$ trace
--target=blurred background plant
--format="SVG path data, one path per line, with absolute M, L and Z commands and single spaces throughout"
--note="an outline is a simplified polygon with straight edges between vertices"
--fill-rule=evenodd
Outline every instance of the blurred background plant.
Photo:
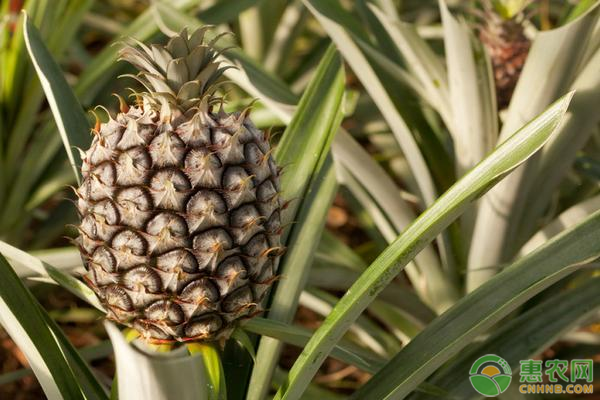
M 386 394 L 465 399 L 473 395 L 467 377 L 453 372 L 482 352 L 515 347 L 514 353 L 505 357 L 516 372 L 519 358 L 597 357 L 600 341 L 595 263 L 590 263 L 600 252 L 593 244 L 567 247 L 598 229 L 599 173 L 600 36 L 597 1 L 566 1 L 300 0 L 176 0 L 168 2 L 126 1 L 2 0 L 0 8 L 0 249 L 35 296 L 91 364 L 102 385 L 110 384 L 114 373 L 111 344 L 99 320 L 100 312 L 57 286 L 30 259 L 9 245 L 24 249 L 57 269 L 77 272 L 81 265 L 78 253 L 65 238 L 74 234 L 67 226 L 77 220 L 68 187 L 76 182 L 25 43 L 21 9 L 25 9 L 85 110 L 99 103 L 115 114 L 119 104 L 111 93 L 124 93 L 131 80 L 115 78 L 128 68 L 116 60 L 119 42 L 129 36 L 145 42 L 165 39 L 162 32 L 211 23 L 219 31 L 234 31 L 237 48 L 223 55 L 238 68 L 226 76 L 231 82 L 225 85 L 229 108 L 239 110 L 257 98 L 251 117 L 259 128 L 272 129 L 277 142 L 293 118 L 309 118 L 294 111 L 333 42 L 345 64 L 344 120 L 331 145 L 338 187 L 324 170 L 315 172 L 315 187 L 301 198 L 326 215 L 325 230 L 313 222 L 313 256 L 291 252 L 265 318 L 248 323 L 250 338 L 228 344 L 224 358 L 225 377 L 237 374 L 240 390 L 230 389 L 229 398 L 261 399 L 272 389 L 280 390 L 279 397 L 294 398 L 309 384 L 305 398 L 381 398 Z M 346 322 L 344 341 L 321 366 L 328 349 L 314 337 L 302 356 L 299 350 L 328 315 L 321 337 L 333 338 L 352 307 L 339 301 L 352 285 L 360 305 L 374 286 L 359 279 L 384 277 L 381 255 L 399 248 L 397 238 L 417 216 L 498 145 L 570 90 L 576 90 L 569 112 L 546 146 L 505 178 L 438 236 L 443 226 L 426 231 L 437 238 L 406 265 L 406 269 L 390 282 L 359 317 Z M 0 397 L 39 398 L 43 395 L 21 350 L 4 334 L 1 357 Z M 540 271 L 533 282 L 518 274 L 506 282 L 498 272 L 549 264 L 558 259 L 555 271 Z M 503 292 L 486 314 L 461 315 L 497 292 Z M 588 266 L 559 281 L 548 280 L 558 268 L 584 263 Z M 563 231 L 567 231 L 555 247 L 549 246 L 532 258 L 524 257 Z M 431 360 L 421 360 L 413 353 L 424 346 L 431 350 Z M 483 335 L 492 325 L 477 325 L 490 315 L 490 324 L 504 324 Z M 298 128 L 289 132 L 310 138 L 313 133 Z M 246 348 L 256 347 L 255 369 Z M 311 366 L 305 361 L 321 353 L 321 359 Z M 395 369 L 405 370 L 406 378 L 389 373 Z M 304 234 L 301 222 L 291 236 Z M 545 120 L 558 122 L 557 111 Z M 431 221 L 445 221 L 440 211 Z M 494 175 L 486 190 L 500 179 Z M 78 144 L 92 139 L 81 135 Z M 466 302 L 456 302 L 472 291 Z

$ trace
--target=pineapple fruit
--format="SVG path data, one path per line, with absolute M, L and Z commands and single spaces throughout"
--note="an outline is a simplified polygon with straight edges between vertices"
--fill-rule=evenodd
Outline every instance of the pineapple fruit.
M 491 59 L 494 75 L 498 108 L 502 109 L 508 106 L 514 90 L 524 65 L 530 48 L 530 41 L 525 34 L 523 23 L 524 17 L 521 11 L 529 2 L 524 0 L 496 0 L 492 3 L 488 0 L 483 0 L 484 12 L 482 16 L 483 23 L 479 31 L 479 38 L 486 48 Z
M 80 218 L 78 243 L 87 271 L 84 278 L 105 306 L 108 318 L 138 330 L 146 340 L 157 343 L 179 342 L 192 340 L 215 341 L 226 339 L 238 322 L 261 312 L 261 301 L 274 280 L 281 244 L 279 169 L 272 156 L 267 134 L 256 128 L 248 117 L 248 110 L 230 114 L 223 111 L 223 99 L 216 96 L 216 82 L 225 69 L 218 64 L 214 42 L 204 40 L 206 29 L 202 28 L 189 35 L 186 30 L 170 38 L 167 45 L 125 45 L 120 56 L 139 70 L 136 79 L 144 85 L 146 91 L 135 94 L 137 104 L 129 106 L 121 99 L 121 112 L 106 123 L 97 124 L 92 145 L 85 153 L 82 169 L 83 182 L 77 191 Z

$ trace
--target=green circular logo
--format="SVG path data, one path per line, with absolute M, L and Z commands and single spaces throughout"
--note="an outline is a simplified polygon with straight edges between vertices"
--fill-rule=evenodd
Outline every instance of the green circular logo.
M 473 387 L 477 392 L 484 396 L 489 397 L 497 396 L 507 390 L 512 378 L 512 372 L 508 363 L 502 358 L 496 355 L 488 354 L 477 359 L 473 364 L 470 370 L 470 380 Z

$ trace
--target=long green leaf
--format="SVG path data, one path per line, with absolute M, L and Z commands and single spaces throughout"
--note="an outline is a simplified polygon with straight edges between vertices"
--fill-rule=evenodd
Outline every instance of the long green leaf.
M 330 47 L 323 58 L 319 68 L 311 83 L 304 93 L 292 120 L 289 124 L 276 150 L 275 157 L 280 165 L 289 166 L 282 177 L 281 183 L 285 196 L 290 199 L 300 199 L 304 197 L 311 179 L 319 165 L 325 163 L 325 158 L 335 134 L 338 130 L 343 114 L 342 110 L 344 87 L 344 75 L 339 56 L 334 48 Z M 288 209 L 287 213 L 287 222 L 293 220 L 300 206 L 300 201 L 294 201 Z
M 457 20 L 449 11 L 445 0 L 439 0 L 439 6 L 442 18 L 444 34 L 444 42 L 449 85 L 449 95 L 451 107 L 451 120 L 446 122 L 447 128 L 452 132 L 457 176 L 461 176 L 475 165 L 491 151 L 496 144 L 498 136 L 498 120 L 496 98 L 490 58 L 480 41 L 476 40 L 471 30 L 465 22 Z M 464 247 L 468 248 L 475 223 L 476 212 L 477 208 L 473 207 L 465 213 L 461 219 L 462 236 Z
M 293 319 L 294 312 L 297 308 L 300 295 L 306 283 L 320 236 L 326 219 L 326 215 L 337 188 L 333 163 L 329 159 L 321 169 L 320 173 L 311 183 L 306 199 L 302 203 L 297 219 L 298 223 L 294 226 L 289 239 L 291 247 L 289 251 L 282 260 L 281 275 L 284 277 L 275 287 L 271 297 L 271 303 L 267 315 L 268 319 L 288 323 Z M 282 342 L 264 336 L 259 343 L 255 366 L 252 375 L 248 391 L 247 399 L 262 399 L 266 392 L 282 348 Z
M 597 0 L 583 0 L 579 2 L 578 2 L 576 6 L 571 10 L 567 17 L 565 21 L 565 23 L 567 23 L 574 20 L 584 13 L 597 4 Z
M 425 205 L 429 205 L 437 198 L 437 190 L 425 159 L 412 132 L 393 102 L 386 85 L 380 78 L 359 45 L 352 27 L 352 23 L 342 6 L 335 0 L 303 0 L 307 7 L 316 17 L 336 45 L 367 91 L 387 122 L 400 146 L 418 185 L 418 189 Z M 420 268 L 427 270 L 423 273 L 428 277 L 428 286 L 418 286 L 434 294 L 430 299 L 437 310 L 442 311 L 455 302 L 458 297 L 455 280 L 453 274 L 444 274 L 436 261 L 430 257 L 430 262 L 422 262 Z M 439 241 L 442 258 L 448 266 L 453 264 L 448 241 L 445 234 Z M 355 165 L 352 164 L 347 167 L 352 170 Z M 429 254 L 425 253 L 421 258 Z
M 455 302 L 459 296 L 458 290 L 448 283 L 453 281 L 450 276 L 444 274 L 439 266 L 438 258 L 431 247 L 427 247 L 405 266 L 406 275 L 422 300 L 439 312 L 443 311 Z M 351 193 L 357 203 L 371 218 L 376 227 L 388 244 L 395 240 L 399 233 L 411 223 L 416 217 L 401 227 L 397 225 L 398 221 L 393 214 L 384 213 L 379 207 L 375 199 L 352 175 L 345 167 L 339 167 L 338 174 L 340 181 Z M 393 228 L 388 218 L 392 219 Z
M 202 358 L 206 372 L 206 377 L 208 378 L 209 394 L 208 398 L 205 400 L 226 400 L 227 396 L 226 389 L 224 372 L 220 352 L 215 344 L 195 343 L 191 343 L 186 346 L 191 355 L 200 355 Z
M 290 207 L 286 221 L 296 220 L 289 237 L 290 250 L 282 259 L 280 272 L 285 278 L 276 285 L 271 296 L 271 304 L 267 314 L 268 318 L 289 323 L 297 307 L 300 294 L 304 288 L 328 210 L 336 190 L 335 170 L 328 152 L 334 135 L 338 131 L 343 114 L 342 110 L 344 86 L 344 74 L 340 59 L 334 48 L 330 47 L 323 58 L 317 71 L 300 102 L 295 115 L 285 132 L 276 152 L 276 159 L 284 165 L 289 164 L 291 169 L 283 176 L 282 187 L 286 196 L 302 199 L 296 207 Z M 261 367 L 253 369 L 247 399 L 260 399 L 264 397 L 282 347 L 280 342 L 269 338 L 262 338 L 259 343 L 256 364 Z
M 444 194 L 411 225 L 377 258 L 340 301 L 308 344 L 290 371 L 289 382 L 278 393 L 276 399 L 297 400 L 335 343 L 368 305 L 419 251 L 464 211 L 472 202 L 543 146 L 563 117 L 573 94 L 569 93 L 552 105 L 549 109 L 526 125 L 467 174 Z
M 358 278 L 360 274 L 368 267 L 358 254 L 341 240 L 325 229 L 315 255 L 314 265 L 311 269 L 308 284 L 318 288 L 341 292 L 347 291 Z M 413 288 L 400 282 L 393 282 L 380 293 L 380 299 L 393 306 L 414 324 L 422 328 L 435 317 L 435 313 L 418 297 Z
M 570 107 L 571 111 L 556 136 L 541 153 L 538 167 L 535 174 L 535 180 L 532 184 L 531 193 L 535 194 L 527 204 L 527 211 L 520 222 L 519 232 L 520 236 L 519 244 L 526 240 L 537 225 L 538 218 L 542 215 L 552 200 L 552 194 L 566 175 L 579 152 L 591 137 L 600 120 L 600 113 L 598 113 L 598 105 L 600 101 L 600 50 L 597 50 L 588 63 L 582 70 L 572 86 L 577 92 Z
M 412 321 L 412 323 L 422 328 L 429 322 L 437 316 L 416 294 L 410 287 L 393 283 L 389 285 L 380 293 L 379 298 L 392 306 L 406 318 Z M 310 270 L 309 285 L 319 288 L 334 291 L 343 292 L 347 291 L 358 278 L 360 274 L 356 272 L 335 266 L 321 266 L 319 260 L 314 267 Z
M 285 68 L 286 62 L 294 49 L 294 43 L 296 39 L 302 32 L 308 19 L 308 13 L 299 0 L 295 0 L 288 4 L 274 33 L 272 41 L 264 60 L 265 68 L 272 71 L 279 71 Z
M 284 343 L 290 344 L 300 348 L 304 347 L 314 333 L 309 330 L 304 328 L 286 324 L 275 320 L 263 318 L 254 318 L 244 323 L 244 328 L 251 332 L 278 340 Z M 374 374 L 383 366 L 386 360 L 374 353 L 363 349 L 350 342 L 342 339 L 332 350 L 331 356 L 341 361 L 357 367 L 364 371 Z
M 200 13 L 200 18 L 208 24 L 216 25 L 230 22 L 238 18 L 239 14 L 251 7 L 253 7 L 263 0 L 238 0 L 234 2 L 228 1 L 218 1 L 213 5 L 207 8 Z
M 538 247 L 551 238 L 565 230 L 581 222 L 590 215 L 597 210 L 600 209 L 600 195 L 597 195 L 586 200 L 571 207 L 563 212 L 534 235 L 530 239 L 520 250 L 519 255 L 522 256 L 531 252 Z
M 79 280 L 55 267 L 27 253 L 4 242 L 0 241 L 0 251 L 8 258 L 17 262 L 21 266 L 29 269 L 35 272 L 38 276 L 47 277 L 53 281 L 96 308 L 101 311 L 105 310 L 94 293 L 89 287 Z
M 495 95 L 490 61 L 487 54 L 464 22 L 460 22 L 450 13 L 444 0 L 440 0 L 439 5 L 442 17 L 444 32 L 444 40 L 452 113 L 452 122 L 448 127 L 453 134 L 454 144 L 457 166 L 457 172 L 459 176 L 473 167 L 491 151 L 496 143 L 498 132 Z
M 40 309 L 46 323 L 59 344 L 66 359 L 73 371 L 84 394 L 87 399 L 107 399 L 107 392 L 105 388 L 94 374 L 91 369 L 90 365 L 86 361 L 84 352 L 79 352 L 71 343 L 65 334 L 54 320 L 40 307 Z M 106 354 L 106 346 L 104 346 L 104 350 L 99 353 Z M 109 350 L 112 347 L 108 346 Z
M 20 185 L 21 181 L 15 178 L 15 174 L 21 167 L 21 160 L 23 156 L 28 157 L 29 153 L 23 151 L 28 142 L 39 140 L 35 126 L 39 122 L 37 118 L 32 118 L 39 110 L 44 97 L 44 92 L 37 79 L 31 79 L 24 88 L 23 97 L 12 127 L 7 145 L 7 158 L 6 163 L 7 173 L 13 181 Z M 52 21 L 53 29 L 47 29 L 43 37 L 52 55 L 59 59 L 70 45 L 80 26 L 83 16 L 87 13 L 93 2 L 88 0 L 73 2 L 68 2 L 66 9 Z
M 375 300 L 368 309 L 369 313 L 371 314 L 382 324 L 399 340 L 405 345 L 407 343 L 423 329 L 422 325 L 415 322 L 411 316 L 407 317 L 405 312 L 381 300 Z
M 396 184 L 348 132 L 342 130 L 336 137 L 333 149 L 336 160 L 340 162 L 349 175 L 348 183 L 353 182 L 352 176 L 361 184 L 355 191 L 351 185 L 347 187 L 351 190 L 356 198 L 356 191 L 362 191 L 376 203 L 395 229 L 396 234 L 403 231 L 417 216 L 412 207 L 407 201 L 401 198 L 400 190 Z M 442 273 L 439 259 L 431 246 L 427 246 L 418 254 L 413 263 L 407 265 L 407 272 L 411 278 L 417 277 L 416 281 L 412 282 L 421 297 L 440 310 L 445 309 L 458 298 L 458 293 L 450 287 L 448 277 Z
M 89 127 L 88 121 L 79 102 L 68 85 L 60 68 L 53 59 L 42 39 L 37 29 L 25 16 L 23 24 L 26 46 L 39 78 L 54 116 L 70 162 L 79 183 L 81 179 L 80 173 L 82 160 L 80 155 L 74 152 L 72 147 L 83 149 L 87 148 L 90 142 Z
M 367 266 L 364 260 L 348 245 L 330 231 L 328 230 L 324 230 L 314 259 L 324 263 L 331 263 L 343 266 L 348 269 L 353 271 L 362 272 Z
M 506 140 L 526 121 L 538 114 L 557 98 L 568 91 L 578 71 L 588 43 L 600 14 L 600 7 L 597 7 L 578 19 L 566 25 L 553 30 L 541 32 L 534 39 L 521 75 L 514 92 L 505 121 L 500 133 L 499 142 Z M 532 182 L 536 174 L 536 167 L 539 160 L 536 155 L 486 195 L 479 204 L 478 214 L 473 235 L 475 239 L 470 247 L 467 278 L 467 290 L 472 290 L 494 274 L 495 270 L 489 267 L 510 261 L 522 243 L 515 243 L 517 238 L 521 238 L 518 232 L 520 221 L 525 215 L 529 200 L 541 196 L 536 192 L 530 192 Z
M 519 367 L 519 361 L 533 357 L 544 350 L 563 334 L 572 329 L 592 312 L 600 307 L 600 278 L 594 278 L 581 285 L 565 291 L 534 307 L 513 320 L 498 330 L 487 340 L 474 346 L 444 367 L 439 374 L 434 374 L 428 382 L 447 390 L 449 396 L 458 399 L 470 397 L 474 393 L 469 379 L 465 373 L 477 358 L 486 354 L 497 354 L 508 362 L 515 373 Z
M 446 132 L 439 129 L 437 120 L 427 105 L 431 105 L 434 110 L 441 110 L 437 97 L 425 88 L 432 82 L 425 83 L 417 77 L 418 62 L 397 50 L 396 41 L 368 6 L 374 0 L 356 0 L 353 6 L 363 21 L 357 30 L 352 23 L 354 15 L 339 2 L 321 1 L 328 16 L 340 24 L 355 41 L 364 53 L 381 81 L 385 83 L 385 88 L 396 108 L 410 128 L 421 150 L 439 190 L 446 190 L 455 180 L 448 146 L 450 137 Z M 444 75 L 443 68 L 437 56 L 427 50 L 417 35 L 409 32 L 411 51 L 419 54 L 419 58 L 427 59 L 428 73 L 433 73 L 438 77 Z M 402 179 L 411 191 L 419 192 L 413 178 Z M 440 111 L 443 121 L 448 117 L 448 107 L 443 107 L 445 111 Z M 444 261 L 448 254 L 445 249 L 440 252 Z M 443 79 L 433 78 L 434 84 L 439 80 L 443 87 Z M 410 73 L 401 68 L 402 63 L 412 72 Z M 370 32 L 362 32 L 362 26 L 366 26 Z M 374 40 L 375 44 L 370 44 Z
M 238 20 L 238 24 L 240 32 L 240 37 L 241 47 L 246 54 L 255 60 L 262 60 L 264 55 L 264 49 L 267 39 L 262 28 L 261 13 L 260 7 L 252 7 L 239 14 Z
M 340 166 L 338 169 L 338 175 L 340 183 L 351 193 L 357 205 L 368 214 L 373 221 L 373 223 L 381 235 L 388 243 L 393 241 L 397 236 L 397 231 L 371 195 L 351 174 L 346 167 Z
M 584 222 L 571 230 L 565 232 L 534 252 L 510 266 L 478 288 L 433 322 L 395 357 L 368 383 L 355 394 L 356 398 L 383 399 L 402 399 L 445 362 L 471 343 L 480 334 L 484 332 L 526 301 L 574 271 L 580 266 L 600 255 L 600 212 L 596 212 Z
M 18 159 L 19 163 L 13 183 L 15 190 L 11 190 L 8 197 L 0 223 L 3 231 L 11 233 L 9 235 L 16 238 L 20 237 L 19 228 L 23 229 L 28 223 L 31 216 L 24 208 L 28 201 L 28 197 L 38 181 L 48 169 L 52 161 L 61 147 L 62 137 L 56 134 L 57 129 L 55 124 L 52 122 L 36 131 L 34 140 L 29 143 L 30 146 L 25 154 Z M 69 172 L 73 182 L 77 180 L 71 167 L 69 167 Z M 16 212 L 16 210 L 21 210 L 21 212 Z
M 102 359 L 108 357 L 113 353 L 112 346 L 108 339 L 97 344 L 92 345 L 81 348 L 75 351 L 80 354 L 81 358 L 86 361 L 93 361 Z M 0 386 L 3 385 L 8 384 L 21 379 L 27 376 L 33 375 L 31 368 L 22 368 L 10 372 L 4 373 L 0 375 Z
M 305 399 L 308 400 L 314 399 L 327 400 L 341 400 L 345 399 L 345 396 L 322 388 L 316 384 L 311 384 L 307 389 L 305 393 Z M 272 388 L 277 389 L 287 378 L 287 372 L 281 368 L 277 368 L 275 372 L 274 378 L 272 384 Z
M 425 41 L 418 35 L 416 27 L 410 24 L 394 20 L 392 16 L 386 14 L 374 5 L 370 4 L 369 7 L 393 41 L 394 45 L 402 55 L 407 66 L 416 77 L 427 95 L 427 98 L 432 99 L 432 104 L 446 123 L 452 130 L 448 82 L 445 68 L 439 58 Z
M 348 329 L 348 334 L 354 341 L 367 348 L 383 356 L 390 356 L 398 352 L 402 345 L 398 339 L 391 333 L 378 324 L 374 322 L 370 316 L 371 306 L 367 309 L 370 314 L 360 315 Z M 325 291 L 314 288 L 308 288 L 302 293 L 299 304 L 323 317 L 327 317 L 339 301 L 339 297 Z
M 55 399 L 85 399 L 72 369 L 63 355 L 61 347 L 44 319 L 43 311 L 35 299 L 14 272 L 4 257 L 0 254 L 0 273 L 2 277 L 0 281 L 0 321 L 27 358 L 48 398 Z
M 419 186 L 420 191 L 426 204 L 431 204 L 437 196 L 435 186 L 428 167 L 418 146 L 408 126 L 395 107 L 383 84 L 380 80 L 359 47 L 347 31 L 331 16 L 339 6 L 332 0 L 303 0 L 305 4 L 316 17 L 328 33 L 360 80 L 382 113 L 401 146 Z
M 36 264 L 27 265 L 27 263 L 23 263 L 19 260 L 25 253 L 15 247 L 6 244 L 0 241 L 0 249 L 9 260 L 18 276 L 23 279 L 27 277 L 39 275 L 42 269 L 38 268 L 36 259 L 53 266 L 57 269 L 63 271 L 69 271 L 83 266 L 79 250 L 75 247 L 69 247 L 55 248 L 32 251 L 28 253 L 32 258 L 25 257 Z

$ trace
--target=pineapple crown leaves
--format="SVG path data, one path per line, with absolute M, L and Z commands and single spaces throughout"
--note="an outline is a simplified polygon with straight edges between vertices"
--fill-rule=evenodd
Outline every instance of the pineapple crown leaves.
M 524 30 L 524 22 L 529 20 L 532 12 L 525 13 L 524 9 L 531 4 L 531 0 L 506 1 L 494 0 L 479 0 L 483 9 L 473 8 L 469 8 L 469 13 L 475 16 L 474 26 L 482 37 L 485 42 L 498 46 L 503 47 L 517 42 L 525 44 L 529 42 Z
M 491 8 L 489 5 L 489 0 L 483 3 L 486 8 L 492 9 L 504 19 L 507 20 L 512 19 L 519 15 L 533 0 L 491 0 Z M 484 4 L 488 2 L 488 5 Z
M 133 45 L 126 43 L 120 52 L 119 60 L 125 60 L 139 70 L 138 75 L 123 75 L 132 77 L 141 83 L 149 93 L 140 93 L 146 101 L 157 107 L 165 107 L 175 106 L 184 112 L 193 107 L 205 108 L 211 104 L 217 86 L 216 82 L 230 66 L 220 67 L 220 62 L 216 60 L 225 49 L 218 51 L 215 47 L 216 42 L 227 33 L 219 34 L 209 41 L 205 41 L 205 34 L 211 27 L 205 26 L 198 29 L 190 35 L 185 27 L 180 33 L 172 36 L 166 45 L 152 44 L 148 46 L 143 43 L 132 38 Z

